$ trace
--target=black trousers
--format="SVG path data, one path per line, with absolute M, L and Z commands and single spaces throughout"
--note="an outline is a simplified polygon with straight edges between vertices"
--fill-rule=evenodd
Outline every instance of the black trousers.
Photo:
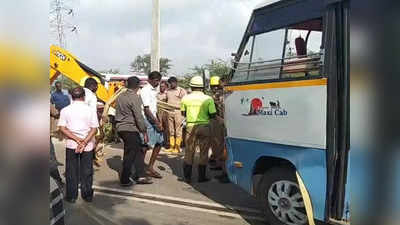
M 78 187 L 79 181 L 81 184 L 81 194 L 82 198 L 88 198 L 93 196 L 93 191 L 92 187 L 93 179 L 93 157 L 94 151 L 80 153 L 80 154 L 75 153 L 75 149 L 68 149 L 67 147 L 66 152 L 66 198 L 71 199 L 77 199 L 78 195 Z
M 131 175 L 131 171 L 133 164 L 135 167 L 136 177 L 140 178 L 141 177 L 145 177 L 145 168 L 144 159 L 145 155 L 142 149 L 141 140 L 140 136 L 138 132 L 120 131 L 119 136 L 123 139 L 124 145 L 124 150 L 122 170 L 120 180 L 121 183 L 129 183 L 129 178 Z

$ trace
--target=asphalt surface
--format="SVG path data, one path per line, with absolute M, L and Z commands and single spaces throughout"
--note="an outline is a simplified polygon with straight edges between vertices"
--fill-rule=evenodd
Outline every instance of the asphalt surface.
M 100 167 L 95 167 L 94 183 L 95 195 L 93 203 L 86 203 L 80 199 L 74 204 L 65 203 L 66 209 L 66 223 L 84 225 L 109 225 L 113 224 L 132 225 L 191 225 L 218 224 L 222 225 L 245 224 L 257 225 L 266 224 L 260 211 L 261 205 L 256 199 L 232 183 L 222 184 L 214 179 L 206 183 L 193 182 L 191 186 L 176 179 L 182 175 L 182 156 L 175 156 L 161 152 L 155 167 L 162 175 L 163 179 L 153 179 L 154 183 L 150 185 L 134 185 L 128 188 L 119 187 L 118 176 L 122 161 L 122 143 L 114 145 L 106 145 L 105 150 L 106 155 Z M 58 161 L 65 165 L 65 152 L 64 143 L 53 139 L 55 146 Z M 209 171 L 207 176 L 212 177 L 220 172 Z M 193 181 L 197 180 L 197 171 L 193 172 Z M 64 174 L 64 166 L 59 166 L 60 173 Z M 146 156 L 146 163 L 151 153 L 149 151 Z

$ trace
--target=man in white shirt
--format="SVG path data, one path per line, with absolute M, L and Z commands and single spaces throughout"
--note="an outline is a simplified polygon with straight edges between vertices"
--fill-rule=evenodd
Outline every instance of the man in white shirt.
M 153 149 L 151 157 L 149 162 L 148 169 L 148 175 L 155 178 L 163 178 L 160 174 L 154 170 L 154 164 L 157 157 L 161 149 L 164 139 L 162 131 L 163 130 L 162 125 L 160 121 L 157 116 L 157 101 L 158 87 L 160 83 L 162 77 L 160 73 L 156 71 L 152 71 L 148 76 L 148 83 L 140 91 L 140 95 L 144 106 L 143 111 L 144 117 L 146 118 L 145 122 L 147 127 L 147 133 L 149 140 L 148 145 Z
M 75 87 L 71 92 L 73 103 L 61 110 L 58 125 L 62 133 L 67 137 L 66 146 L 66 200 L 74 204 L 78 196 L 78 185 L 80 180 L 81 186 L 81 196 L 86 201 L 91 202 L 93 197 L 93 191 L 92 187 L 93 179 L 93 151 L 95 143 L 94 136 L 99 126 L 96 113 L 85 103 L 85 93 L 83 87 Z
M 99 106 L 100 108 L 96 94 L 98 88 L 98 84 L 96 80 L 90 77 L 85 80 L 84 88 L 85 92 L 85 102 L 92 110 L 96 112 L 96 116 L 98 116 L 98 119 L 101 119 L 97 114 Z M 95 137 L 96 140 L 94 148 L 95 153 L 94 156 L 94 162 L 96 166 L 100 167 L 101 165 L 102 158 L 104 155 L 103 147 L 98 147 L 101 142 L 102 144 L 105 135 L 104 134 L 102 125 L 100 123 L 100 126 L 97 133 Z
M 97 81 L 93 78 L 87 78 L 85 81 L 84 87 L 85 95 L 85 103 L 93 110 L 97 112 L 97 98 L 96 94 L 95 94 L 98 88 L 98 86 Z

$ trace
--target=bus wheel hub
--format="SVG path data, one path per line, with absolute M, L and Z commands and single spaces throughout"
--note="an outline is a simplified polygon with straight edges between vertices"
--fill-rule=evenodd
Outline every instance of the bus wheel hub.
M 282 222 L 287 225 L 301 225 L 306 224 L 307 218 L 301 193 L 298 185 L 294 182 L 287 180 L 280 180 L 272 184 L 269 189 L 267 194 L 269 207 L 276 218 Z
M 291 204 L 289 200 L 286 198 L 282 198 L 278 200 L 278 204 L 282 209 L 289 210 L 291 208 Z

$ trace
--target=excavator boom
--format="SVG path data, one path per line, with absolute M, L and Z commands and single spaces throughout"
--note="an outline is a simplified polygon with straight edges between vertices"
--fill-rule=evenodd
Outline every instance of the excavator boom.
M 49 76 L 51 84 L 60 74 L 62 74 L 78 84 L 83 85 L 83 81 L 89 77 L 93 77 L 99 82 L 98 87 L 96 94 L 99 99 L 105 102 L 107 102 L 109 98 L 108 90 L 104 86 L 105 82 L 101 75 L 97 72 L 81 62 L 74 56 L 70 53 L 64 49 L 54 45 L 50 46 L 50 63 Z

